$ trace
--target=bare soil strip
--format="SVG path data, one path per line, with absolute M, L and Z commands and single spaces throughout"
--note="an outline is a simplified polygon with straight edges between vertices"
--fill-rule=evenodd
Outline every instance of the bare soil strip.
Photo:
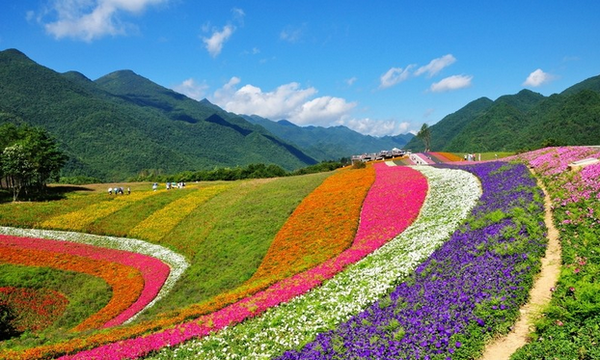
M 519 319 L 513 327 L 510 333 L 493 341 L 486 346 L 481 360 L 503 360 L 508 359 L 517 349 L 526 344 L 529 332 L 534 331 L 533 322 L 539 314 L 541 309 L 550 302 L 551 294 L 551 288 L 556 285 L 560 271 L 561 261 L 561 247 L 558 239 L 559 235 L 558 230 L 554 227 L 551 209 L 551 200 L 546 190 L 538 179 L 538 185 L 544 191 L 545 197 L 545 222 L 548 232 L 548 246 L 544 258 L 542 258 L 541 271 L 534 283 L 533 287 L 530 292 L 530 301 L 521 307 L 520 311 L 521 315 Z

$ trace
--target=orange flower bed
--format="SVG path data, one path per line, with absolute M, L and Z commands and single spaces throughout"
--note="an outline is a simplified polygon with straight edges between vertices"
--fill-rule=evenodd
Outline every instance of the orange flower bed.
M 361 207 L 369 189 L 375 180 L 375 171 L 372 165 L 362 169 L 344 169 L 329 177 L 301 202 L 276 236 L 261 264 L 248 283 L 262 282 L 266 279 L 273 278 L 278 280 L 318 265 L 340 253 L 351 245 L 357 230 L 359 222 Z
M 135 268 L 103 260 L 96 260 L 84 257 L 61 253 L 56 253 L 32 249 L 26 249 L 8 246 L 0 246 L 0 261 L 8 263 L 30 266 L 47 267 L 84 273 L 101 278 L 111 286 L 113 292 L 113 296 L 107 305 L 97 313 L 91 316 L 73 330 L 81 331 L 100 327 L 129 307 L 140 295 L 144 286 L 143 279 L 139 271 Z
M 432 152 L 431 154 L 433 155 L 440 160 L 444 162 L 450 162 L 460 161 L 464 160 L 460 157 L 452 153 L 446 152 Z

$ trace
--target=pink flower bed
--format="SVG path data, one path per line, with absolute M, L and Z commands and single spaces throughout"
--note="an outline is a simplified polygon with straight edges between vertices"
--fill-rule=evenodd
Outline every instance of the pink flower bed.
M 600 150 L 598 149 L 582 146 L 574 146 L 568 147 L 545 148 L 524 154 L 520 154 L 507 158 L 503 160 L 521 159 L 526 160 L 536 171 L 544 176 L 549 176 L 566 171 L 569 164 L 573 162 L 587 158 L 600 158 Z
M 0 246 L 22 249 L 27 249 L 40 250 L 48 252 L 68 254 L 99 260 L 114 262 L 137 269 L 142 275 L 144 282 L 144 287 L 142 292 L 136 301 L 124 311 L 114 318 L 103 325 L 104 328 L 114 326 L 121 324 L 139 312 L 155 298 L 168 276 L 170 271 L 169 266 L 157 259 L 152 257 L 135 253 L 119 250 L 100 248 L 84 244 L 44 239 L 28 238 L 0 235 Z
M 565 172 L 570 163 L 588 158 L 600 158 L 600 150 L 596 148 L 592 148 L 583 146 L 575 146 L 573 147 L 568 147 L 546 148 L 524 154 L 515 155 L 510 159 L 521 159 L 527 161 L 534 169 L 538 173 L 547 177 Z M 573 178 L 562 186 L 565 193 L 560 203 L 563 205 L 584 199 L 588 199 L 594 196 L 600 200 L 600 195 L 600 164 L 596 163 L 585 167 L 580 171 L 573 174 Z
M 359 228 L 352 246 L 337 256 L 311 269 L 281 281 L 265 290 L 197 320 L 181 324 L 176 327 L 142 337 L 121 341 L 60 358 L 61 360 L 73 359 L 108 358 L 112 359 L 135 358 L 166 346 L 176 345 L 192 338 L 205 336 L 214 331 L 233 325 L 263 312 L 269 308 L 288 301 L 312 289 L 350 265 L 363 258 L 406 229 L 417 217 L 425 199 L 428 189 L 427 180 L 420 172 L 406 167 L 388 166 L 384 163 L 376 163 L 376 179 L 365 199 L 361 215 Z

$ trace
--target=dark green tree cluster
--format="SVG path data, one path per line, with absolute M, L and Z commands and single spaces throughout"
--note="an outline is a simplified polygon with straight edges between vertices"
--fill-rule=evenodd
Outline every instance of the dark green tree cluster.
M 13 311 L 7 303 L 0 301 L 0 341 L 6 340 L 16 336 L 20 333 L 14 328 L 13 322 L 16 317 Z
M 175 174 L 164 174 L 159 170 L 151 170 L 143 171 L 136 177 L 127 180 L 131 182 L 145 181 L 156 182 L 183 182 L 206 181 L 230 181 L 247 179 L 270 178 L 277 177 L 302 175 L 314 173 L 331 171 L 349 164 L 349 159 L 342 159 L 339 161 L 326 161 L 290 172 L 288 172 L 279 166 L 271 164 L 251 164 L 245 167 L 223 168 L 216 168 L 212 170 L 188 171 Z
M 17 201 L 20 196 L 24 194 L 30 197 L 44 193 L 48 182 L 58 180 L 60 171 L 66 161 L 66 157 L 58 147 L 57 143 L 42 129 L 25 125 L 20 127 L 9 123 L 0 126 L 0 189 L 11 190 L 13 201 Z

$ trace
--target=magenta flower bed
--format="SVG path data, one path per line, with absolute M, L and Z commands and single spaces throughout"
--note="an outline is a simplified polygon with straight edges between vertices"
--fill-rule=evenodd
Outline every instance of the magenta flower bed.
M 118 263 L 135 268 L 140 271 L 144 280 L 144 288 L 138 299 L 128 308 L 110 321 L 103 325 L 104 328 L 119 325 L 126 321 L 140 311 L 154 299 L 160 290 L 168 276 L 170 271 L 169 266 L 157 259 L 152 257 L 131 252 L 97 247 L 77 243 L 35 238 L 29 238 L 0 235 L 0 246 L 7 247 L 13 247 L 23 249 L 32 249 L 80 256 L 92 259 L 109 261 Z
M 114 359 L 135 358 L 166 346 L 179 344 L 192 338 L 205 336 L 214 331 L 233 325 L 263 312 L 269 308 L 288 301 L 312 289 L 341 271 L 347 266 L 356 262 L 372 252 L 403 231 L 416 219 L 427 194 L 428 187 L 426 178 L 418 171 L 405 167 L 388 166 L 383 163 L 376 163 L 376 179 L 365 199 L 362 210 L 359 228 L 352 246 L 337 256 L 312 269 L 283 280 L 265 290 L 197 320 L 178 325 L 174 328 L 141 337 L 105 345 L 91 350 L 59 358 L 64 360 L 69 359 L 108 358 Z

